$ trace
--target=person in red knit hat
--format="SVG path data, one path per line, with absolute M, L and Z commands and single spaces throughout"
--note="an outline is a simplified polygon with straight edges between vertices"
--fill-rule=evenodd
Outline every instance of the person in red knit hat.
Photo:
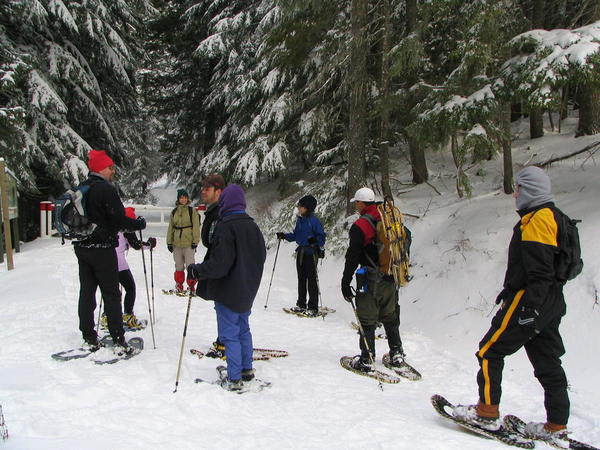
M 114 353 L 119 356 L 133 352 L 132 348 L 125 341 L 123 328 L 117 256 L 115 249 L 118 243 L 117 234 L 120 230 L 135 231 L 145 229 L 146 223 L 143 217 L 133 219 L 126 216 L 124 208 L 116 188 L 111 182 L 116 171 L 114 161 L 102 150 L 90 150 L 88 164 L 90 171 L 88 178 L 82 185 L 90 185 L 86 198 L 86 214 L 93 223 L 97 225 L 92 234 L 83 240 L 73 242 L 74 251 L 78 261 L 80 286 L 78 309 L 79 327 L 86 345 L 92 351 L 97 350 L 100 346 L 95 328 L 96 291 L 99 286 L 104 301 L 109 331 L 114 343 Z

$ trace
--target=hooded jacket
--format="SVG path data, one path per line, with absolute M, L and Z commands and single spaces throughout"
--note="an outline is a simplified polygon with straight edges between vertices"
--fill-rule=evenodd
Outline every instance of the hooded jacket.
M 236 185 L 230 185 L 222 191 L 219 202 L 220 219 L 215 229 L 214 235 L 209 247 L 210 253 L 210 258 L 202 263 L 191 265 L 197 276 L 198 280 L 197 294 L 204 299 L 217 301 L 235 312 L 242 313 L 250 311 L 261 281 L 266 255 L 265 243 L 262 233 L 252 218 L 245 213 L 245 200 L 242 189 Z

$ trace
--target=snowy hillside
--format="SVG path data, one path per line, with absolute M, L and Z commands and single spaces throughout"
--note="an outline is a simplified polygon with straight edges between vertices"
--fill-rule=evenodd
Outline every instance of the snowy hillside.
M 338 311 L 323 319 L 302 319 L 282 313 L 281 308 L 295 304 L 296 279 L 292 244 L 281 243 L 268 306 L 264 307 L 275 255 L 274 248 L 269 253 L 262 284 L 250 319 L 255 346 L 289 350 L 290 357 L 255 363 L 258 377 L 274 384 L 264 392 L 236 395 L 212 386 L 193 383 L 194 377 L 215 378 L 217 361 L 190 356 L 189 348 L 206 349 L 216 336 L 215 314 L 211 303 L 193 299 L 178 393 L 173 393 L 187 300 L 159 293 L 172 285 L 173 262 L 164 242 L 164 228 L 150 228 L 144 235 L 158 235 L 160 244 L 154 254 L 156 320 L 156 349 L 152 348 L 150 328 L 127 336 L 142 335 L 147 346 L 141 355 L 114 365 L 98 366 L 86 359 L 59 364 L 49 354 L 80 345 L 77 316 L 78 277 L 76 259 L 69 245 L 61 246 L 58 239 L 38 240 L 24 245 L 15 260 L 16 271 L 0 270 L 0 401 L 11 437 L 0 446 L 7 449 L 136 449 L 140 448 L 297 449 L 472 449 L 509 447 L 462 432 L 435 414 L 428 399 L 439 392 L 454 402 L 475 402 L 477 398 L 475 352 L 495 310 L 494 301 L 503 281 L 508 241 L 517 218 L 513 199 L 496 189 L 502 184 L 498 161 L 491 163 L 484 180 L 473 175 L 474 195 L 469 200 L 455 198 L 451 162 L 437 161 L 430 180 L 444 195 L 439 196 L 425 184 L 397 197 L 402 210 L 420 217 L 407 219 L 413 234 L 414 281 L 401 291 L 401 333 L 409 361 L 424 374 L 422 380 L 378 387 L 377 382 L 342 370 L 339 357 L 358 353 L 358 337 L 349 325 L 353 318 L 351 307 L 342 300 L 339 289 L 343 258 L 329 255 L 319 269 L 324 304 Z M 564 289 L 569 309 L 561 328 L 567 351 L 563 361 L 570 384 L 571 410 L 570 426 L 574 437 L 600 446 L 600 390 L 597 383 L 600 366 L 600 303 L 600 233 L 600 172 L 596 161 L 587 154 L 554 165 L 549 169 L 558 206 L 572 217 L 584 220 L 579 226 L 583 245 L 584 273 Z M 528 420 L 545 420 L 542 393 L 523 351 L 506 360 L 501 413 L 514 413 Z M 540 161 L 551 154 L 566 154 L 597 140 L 598 136 L 573 140 L 572 135 L 549 135 L 536 141 L 515 142 L 515 163 Z M 148 311 L 141 254 L 131 250 L 128 259 L 137 283 L 136 315 L 147 319 Z M 385 341 L 378 340 L 377 351 L 379 358 L 388 349 Z M 533 154 L 545 147 L 544 158 Z M 398 178 L 408 179 L 408 174 L 399 172 Z

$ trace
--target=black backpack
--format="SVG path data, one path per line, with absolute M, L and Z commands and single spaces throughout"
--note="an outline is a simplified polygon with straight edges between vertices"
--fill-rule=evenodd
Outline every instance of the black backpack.
M 581 248 L 577 224 L 582 220 L 572 219 L 561 211 L 555 208 L 558 214 L 555 214 L 558 220 L 559 233 L 558 234 L 558 240 L 559 254 L 555 261 L 555 271 L 556 277 L 559 282 L 564 283 L 575 278 L 582 272 L 583 266 L 583 261 L 581 257 Z
M 90 189 L 94 183 L 80 185 L 73 190 L 69 190 L 54 201 L 54 226 L 63 239 L 76 240 L 76 241 L 83 240 L 89 237 L 98 226 L 87 217 L 86 204 L 86 197 Z

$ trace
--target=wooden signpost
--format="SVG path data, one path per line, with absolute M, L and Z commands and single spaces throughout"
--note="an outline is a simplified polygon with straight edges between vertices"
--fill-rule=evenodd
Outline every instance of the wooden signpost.
M 7 264 L 8 270 L 12 270 L 14 268 L 13 255 L 13 250 L 10 225 L 9 202 L 8 189 L 9 191 L 8 177 L 6 171 L 5 163 L 3 158 L 0 158 L 0 192 L 1 198 L 2 222 L 4 229 L 4 237 L 7 259 Z

